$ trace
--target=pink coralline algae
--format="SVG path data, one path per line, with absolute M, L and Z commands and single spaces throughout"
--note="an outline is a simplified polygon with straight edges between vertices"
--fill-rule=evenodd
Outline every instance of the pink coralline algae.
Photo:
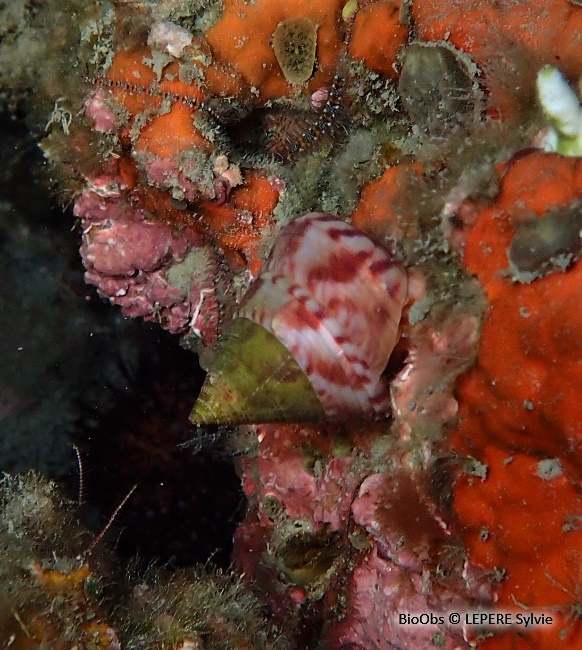
M 472 631 L 444 622 L 426 626 L 405 625 L 398 615 L 469 610 L 495 602 L 490 577 L 469 563 L 453 530 L 445 523 L 443 510 L 422 472 L 415 472 L 401 457 L 401 451 L 380 452 L 382 426 L 323 427 L 275 424 L 250 427 L 247 433 L 259 439 L 258 458 L 242 460 L 243 486 L 251 507 L 235 536 L 235 565 L 269 597 L 274 615 L 281 618 L 300 613 L 309 621 L 309 612 L 337 611 L 337 616 L 326 620 L 321 636 L 323 647 L 375 650 L 419 647 L 467 648 L 472 642 Z
M 89 97 L 84 101 L 84 110 L 86 115 L 91 121 L 94 130 L 99 133 L 113 133 L 117 126 L 117 119 L 114 113 L 108 105 L 107 100 L 107 93 L 103 90 L 97 90 Z
M 450 591 L 432 594 L 428 593 L 422 572 L 413 572 L 379 556 L 378 551 L 374 550 L 363 557 L 354 571 L 349 587 L 350 594 L 346 620 L 329 635 L 337 648 L 365 648 L 369 650 L 391 650 L 395 648 L 428 648 L 437 647 L 451 650 L 466 647 L 461 626 L 454 630 L 443 623 L 420 625 L 401 623 L 400 617 L 432 612 L 432 621 L 438 621 L 440 612 L 448 612 L 456 608 L 467 609 L 467 603 L 462 596 Z M 447 619 L 441 613 L 439 618 Z
M 142 208 L 131 204 L 131 193 L 120 178 L 104 177 L 94 180 L 77 200 L 74 210 L 81 223 L 83 238 L 81 254 L 86 270 L 85 279 L 113 304 L 120 306 L 124 315 L 161 323 L 169 332 L 181 334 L 192 332 L 199 336 L 205 345 L 213 344 L 219 327 L 215 277 L 220 264 L 219 252 L 200 233 L 189 227 L 178 231 L 167 224 L 152 221 Z
M 439 427 L 444 423 L 453 421 L 458 409 L 458 404 L 453 395 L 455 380 L 470 363 L 474 356 L 479 335 L 479 319 L 469 314 L 453 314 L 449 320 L 440 327 L 421 322 L 412 326 L 408 333 L 409 346 L 407 359 L 403 368 L 397 375 L 391 385 L 392 399 L 392 409 L 395 419 L 393 430 L 401 435 L 408 436 L 414 431 L 429 430 L 434 426 Z
M 174 24 L 169 21 L 160 21 L 152 25 L 147 41 L 148 45 L 154 47 L 167 51 L 173 57 L 179 58 L 185 48 L 192 44 L 193 36 L 189 31 Z

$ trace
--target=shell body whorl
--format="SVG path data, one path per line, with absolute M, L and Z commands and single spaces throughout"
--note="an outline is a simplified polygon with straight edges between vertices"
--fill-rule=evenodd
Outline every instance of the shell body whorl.
M 281 344 L 304 374 L 321 407 L 314 409 L 313 415 L 284 410 L 280 405 L 271 413 L 245 407 L 245 422 L 321 420 L 344 418 L 376 418 L 387 414 L 389 399 L 388 391 L 380 376 L 397 341 L 400 318 L 407 290 L 407 276 L 402 267 L 364 234 L 342 220 L 329 214 L 309 213 L 294 220 L 281 230 L 267 261 L 242 302 L 235 319 L 245 319 L 261 326 Z M 236 399 L 244 401 L 259 390 L 267 378 L 260 375 L 248 378 L 251 393 L 247 396 L 229 391 L 217 399 L 221 383 L 230 381 L 223 371 L 227 364 L 225 357 L 237 354 L 235 341 L 230 339 L 221 349 L 191 417 L 196 423 L 239 422 Z M 257 366 L 261 356 L 273 352 L 256 348 Z M 227 394 L 232 404 L 225 404 Z M 207 417 L 215 410 L 214 418 Z

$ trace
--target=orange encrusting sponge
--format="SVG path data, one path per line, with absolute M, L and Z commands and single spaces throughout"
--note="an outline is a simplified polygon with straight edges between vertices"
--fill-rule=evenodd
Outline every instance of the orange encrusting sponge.
M 514 224 L 571 206 L 582 197 L 582 159 L 535 152 L 509 163 L 495 203 L 477 211 L 475 223 L 468 231 L 463 265 L 481 281 L 490 305 L 484 317 L 477 364 L 458 381 L 456 394 L 459 404 L 459 427 L 449 441 L 456 452 L 472 456 L 487 467 L 486 479 L 463 475 L 456 485 L 454 503 L 459 529 L 471 561 L 487 568 L 504 568 L 506 575 L 499 588 L 499 609 L 520 611 L 520 605 L 555 616 L 556 625 L 536 628 L 524 635 L 527 641 L 519 641 L 517 633 L 511 632 L 501 639 L 489 639 L 482 648 L 582 648 L 582 624 L 579 619 L 582 599 L 582 339 L 582 263 L 575 260 L 565 272 L 556 271 L 532 280 L 530 284 L 515 282 L 509 274 L 508 250 L 516 233 Z
M 342 45 L 340 30 L 340 17 L 343 4 L 342 0 L 325 0 L 316 3 L 311 0 L 288 0 L 284 3 L 277 0 L 258 0 L 249 4 L 243 0 L 225 0 L 223 14 L 219 21 L 204 33 L 216 60 L 223 64 L 231 66 L 234 71 L 242 76 L 248 84 L 258 90 L 261 101 L 294 95 L 294 88 L 286 80 L 276 58 L 271 42 L 278 24 L 290 18 L 305 17 L 317 24 L 317 69 L 308 83 L 309 90 L 313 91 L 322 86 L 329 84 L 334 77 L 337 61 Z

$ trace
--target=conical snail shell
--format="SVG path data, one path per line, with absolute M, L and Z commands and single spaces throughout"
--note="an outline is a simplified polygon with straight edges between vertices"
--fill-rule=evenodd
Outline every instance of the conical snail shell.
M 389 405 L 389 392 L 380 376 L 397 341 L 399 323 L 407 289 L 407 277 L 404 269 L 360 231 L 329 214 L 309 213 L 294 220 L 282 229 L 259 276 L 250 287 L 227 334 L 190 417 L 197 424 L 314 420 L 353 418 L 371 419 L 386 415 Z M 250 358 L 241 359 L 238 350 L 244 350 Z M 284 377 L 273 383 L 273 371 Z

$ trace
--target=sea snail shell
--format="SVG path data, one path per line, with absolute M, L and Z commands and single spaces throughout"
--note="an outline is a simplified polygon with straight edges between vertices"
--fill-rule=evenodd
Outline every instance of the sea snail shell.
M 354 227 L 329 214 L 309 213 L 294 220 L 282 229 L 258 278 L 253 282 L 227 331 L 190 417 L 197 424 L 321 421 L 352 418 L 373 419 L 386 415 L 389 407 L 389 392 L 381 376 L 397 340 L 399 323 L 407 289 L 407 273 L 387 252 Z

